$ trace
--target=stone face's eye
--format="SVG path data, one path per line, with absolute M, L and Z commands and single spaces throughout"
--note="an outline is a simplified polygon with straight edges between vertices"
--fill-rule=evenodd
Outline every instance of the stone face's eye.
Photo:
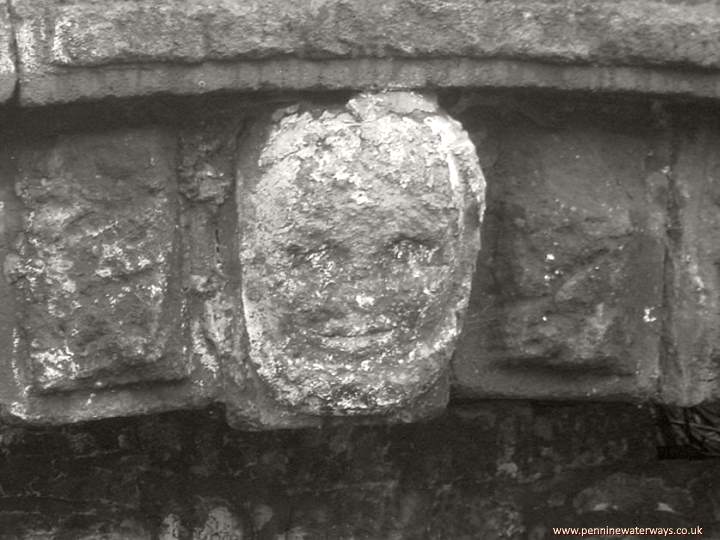
M 290 259 L 292 268 L 305 267 L 328 270 L 334 268 L 336 259 L 343 257 L 344 250 L 338 246 L 333 245 L 329 243 L 318 244 L 320 245 L 308 246 L 301 246 L 296 244 L 292 244 L 284 249 Z
M 290 244 L 285 250 L 292 262 L 293 267 L 306 264 L 311 264 L 318 261 L 323 256 L 326 251 L 326 246 L 322 245 L 318 246 L 304 246 L 296 244 Z

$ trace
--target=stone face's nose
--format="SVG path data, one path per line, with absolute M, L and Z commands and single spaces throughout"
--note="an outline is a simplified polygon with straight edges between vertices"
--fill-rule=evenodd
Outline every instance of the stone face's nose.
M 244 312 L 252 363 L 278 403 L 302 414 L 371 415 L 414 414 L 443 406 L 447 395 L 445 371 L 459 330 L 457 321 L 468 300 L 472 267 L 479 248 L 479 220 L 484 204 L 484 181 L 473 146 L 460 124 L 443 114 L 432 99 L 413 93 L 361 94 L 342 107 L 321 109 L 311 107 L 281 111 L 253 128 L 256 137 L 240 150 L 238 205 Z M 338 399 L 337 389 L 352 388 Z M 420 403 L 425 395 L 432 395 L 430 402 Z

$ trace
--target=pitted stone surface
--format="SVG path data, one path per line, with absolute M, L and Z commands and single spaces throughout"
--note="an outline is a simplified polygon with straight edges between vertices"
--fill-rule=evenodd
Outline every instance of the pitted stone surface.
M 445 2 L 394 0 L 363 2 L 340 0 L 294 3 L 283 0 L 233 2 L 229 0 L 195 2 L 142 0 L 98 2 L 91 0 L 15 0 L 13 10 L 20 75 L 20 99 L 27 104 L 170 92 L 189 94 L 221 89 L 310 88 L 420 88 L 424 86 L 466 86 L 580 88 L 690 94 L 716 97 L 720 95 L 720 46 L 716 37 L 720 23 L 720 13 L 715 2 L 636 0 L 613 1 L 551 0 L 485 2 L 454 0 Z
M 346 108 L 279 111 L 267 125 L 256 126 L 256 152 L 248 142 L 240 171 L 238 197 L 241 231 L 242 294 L 251 359 L 278 403 L 305 414 L 368 415 L 415 412 L 412 405 L 430 391 L 435 407 L 443 405 L 447 393 L 446 370 L 469 293 L 470 278 L 479 246 L 479 227 L 484 205 L 484 181 L 473 146 L 460 124 L 439 111 L 434 101 L 413 93 L 364 94 L 349 101 Z
M 40 392 L 114 386 L 149 380 L 182 378 L 188 371 L 178 353 L 180 300 L 172 291 L 171 276 L 176 270 L 176 209 L 174 197 L 173 139 L 153 130 L 62 136 L 47 144 L 21 152 L 16 190 L 26 208 L 22 234 L 15 253 L 5 259 L 5 274 L 14 284 L 23 304 L 18 322 L 15 355 L 28 361 L 27 383 Z

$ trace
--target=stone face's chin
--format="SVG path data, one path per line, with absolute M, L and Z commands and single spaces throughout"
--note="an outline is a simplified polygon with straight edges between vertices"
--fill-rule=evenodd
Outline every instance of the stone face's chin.
M 241 163 L 239 177 L 240 254 L 245 302 L 244 311 L 252 361 L 278 402 L 302 414 L 375 415 L 406 407 L 437 384 L 446 368 L 458 331 L 455 317 L 466 305 L 473 265 L 479 246 L 477 207 L 482 210 L 484 182 L 473 145 L 459 124 L 440 112 L 434 102 L 412 93 L 360 95 L 344 108 L 280 112 L 260 130 L 268 135 L 255 143 L 255 155 Z

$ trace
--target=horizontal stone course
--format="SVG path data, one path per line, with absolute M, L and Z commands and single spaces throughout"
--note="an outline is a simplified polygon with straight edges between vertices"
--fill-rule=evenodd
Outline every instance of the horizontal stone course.
M 5 428 L 0 433 L 4 464 L 0 472 L 5 497 L 0 518 L 1 533 L 7 539 L 168 540 L 364 538 L 521 539 L 552 537 L 552 527 L 703 527 L 704 537 L 717 538 L 720 528 L 716 512 L 720 467 L 717 460 L 657 461 L 651 411 L 626 404 L 531 405 L 521 402 L 499 402 L 453 408 L 436 421 L 407 426 L 348 427 L 246 434 L 228 428 L 214 412 L 184 412 L 45 429 Z
M 501 96 L 483 103 L 481 95 L 466 90 L 440 93 L 452 114 L 472 132 L 488 182 L 488 213 L 469 311 L 450 372 L 452 393 L 462 398 L 653 400 L 684 406 L 716 400 L 717 298 L 716 199 L 718 126 L 697 102 L 668 116 L 665 102 L 647 100 L 626 107 L 630 118 L 608 107 L 588 121 L 567 92 L 528 107 Z M 5 237 L 0 248 L 5 274 L 0 294 L 9 307 L 0 316 L 0 349 L 13 352 L 0 369 L 0 399 L 13 415 L 32 421 L 66 422 L 223 402 L 236 423 L 286 428 L 314 424 L 329 408 L 313 403 L 307 416 L 277 410 L 248 362 L 243 323 L 244 263 L 232 195 L 252 155 L 240 140 L 259 125 L 251 105 L 230 119 L 213 116 L 192 125 L 131 128 L 118 119 L 113 128 L 71 128 L 54 138 L 32 136 L 33 141 L 0 150 Z M 21 70 L 20 102 L 30 104 L 159 93 L 200 93 L 231 89 L 322 90 L 324 100 L 314 114 L 332 110 L 330 90 L 365 88 L 516 86 L 570 90 L 584 89 L 720 96 L 715 45 L 708 37 L 719 19 L 715 3 L 602 2 L 583 7 L 580 2 L 448 2 L 426 6 L 418 1 L 360 5 L 331 2 L 289 7 L 250 3 L 42 2 L 19 0 L 12 10 Z M 443 378 L 437 393 L 419 384 L 416 393 L 443 407 L 449 383 Z M 457 17 L 464 23 L 429 41 L 407 28 L 440 31 Z M 388 16 L 388 32 L 380 36 L 381 14 Z M 506 24 L 507 36 L 488 26 L 492 22 Z M 660 44 L 659 28 L 674 47 Z M 332 341 L 336 328 L 319 335 Z M 396 21 L 407 9 L 406 26 Z M 228 23 L 237 19 L 243 34 Z M 141 38 L 156 30 L 157 40 Z M 256 24 L 267 34 L 252 34 Z M 679 28 L 688 32 L 680 45 Z
M 417 88 L 430 86 L 525 87 L 619 91 L 720 97 L 720 44 L 716 37 L 720 27 L 720 10 L 715 2 L 672 3 L 644 0 L 586 2 L 582 0 L 485 2 L 458 0 L 443 2 L 402 0 L 362 2 L 331 0 L 310 3 L 205 1 L 119 2 L 20 0 L 13 3 L 13 25 L 17 42 L 21 104 L 36 104 L 162 93 L 193 94 L 217 90 L 380 88 Z
M 33 19 L 49 7 L 51 18 L 47 56 L 37 49 L 35 59 L 56 66 L 82 67 L 120 63 L 167 62 L 195 63 L 207 60 L 259 59 L 284 55 L 315 58 L 352 57 L 515 57 L 567 63 L 690 65 L 711 68 L 720 68 L 720 43 L 714 38 L 719 24 L 717 9 L 712 3 L 696 6 L 663 4 L 654 1 L 590 2 L 584 0 L 479 2 L 472 0 L 442 2 L 387 0 L 358 3 L 345 0 L 326 0 L 308 3 L 289 3 L 283 0 L 236 2 L 224 0 L 199 2 L 169 1 L 159 2 L 55 2 L 23 0 L 15 5 L 18 14 L 33 10 Z
M 0 365 L 0 402 L 10 415 L 32 422 L 61 423 L 223 403 L 233 426 L 270 428 L 314 425 L 332 417 L 349 422 L 344 405 L 330 415 L 331 400 L 304 413 L 279 402 L 269 391 L 276 380 L 258 377 L 258 341 L 250 348 L 244 338 L 248 299 L 266 297 L 244 264 L 268 265 L 265 275 L 284 283 L 268 254 L 246 254 L 237 233 L 249 226 L 237 218 L 253 205 L 254 149 L 269 118 L 291 122 L 336 114 L 346 101 L 275 102 L 219 97 L 156 112 L 152 120 L 107 118 L 88 129 L 92 111 L 73 124 L 62 111 L 28 111 L 17 117 L 27 132 L 0 145 L 0 214 L 3 233 L 0 251 L 6 276 L 0 282 L 0 348 L 9 354 Z M 440 101 L 471 135 L 487 182 L 486 208 L 471 298 L 447 377 L 438 380 L 437 391 L 416 383 L 415 400 L 441 410 L 450 394 L 462 399 L 500 398 L 647 401 L 687 406 L 716 400 L 716 248 L 717 122 L 708 108 L 629 100 L 459 92 L 441 96 Z M 321 269 L 316 259 L 327 251 L 327 235 L 342 228 L 317 228 L 312 249 L 300 235 L 284 247 L 291 277 L 306 260 Z M 337 276 L 309 295 L 299 289 L 300 322 L 328 312 L 311 308 Z M 294 149 L 302 155 L 339 143 L 331 134 L 303 139 L 299 126 Z M 350 300 L 372 321 L 366 280 L 350 281 Z M 327 179 L 304 165 L 300 185 L 321 185 L 342 168 L 344 162 L 327 161 Z M 321 222 L 350 220 L 333 204 L 308 196 L 318 207 Z M 402 259 L 432 240 L 427 236 L 389 244 Z M 379 408 L 353 406 L 359 421 L 390 421 Z M 321 334 L 332 347 L 345 346 L 337 320 Z M 405 404 L 394 419 L 419 418 L 432 410 Z M 417 120 L 430 109 L 411 100 L 400 109 Z M 63 126 L 39 139 L 35 119 Z M 348 254 L 336 246 L 340 279 L 347 270 Z M 371 299 L 386 303 L 390 295 L 378 289 Z M 315 382 L 302 361 L 295 371 Z M 281 136 L 277 152 L 294 151 Z M 413 146 L 413 152 L 428 152 L 429 144 Z M 363 195 L 350 190 L 354 201 L 366 201 Z M 350 113 L 340 118 L 354 127 Z M 272 330 L 282 339 L 283 325 Z M 314 269 L 304 281 L 314 283 Z M 368 233 L 353 234 L 367 242 Z

